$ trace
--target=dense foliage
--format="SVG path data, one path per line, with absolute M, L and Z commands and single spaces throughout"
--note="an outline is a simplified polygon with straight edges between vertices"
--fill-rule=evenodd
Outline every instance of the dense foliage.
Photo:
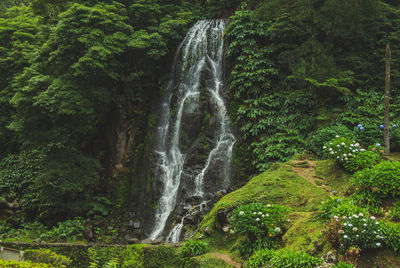
M 22 230 L 32 233 L 36 226 L 47 240 L 81 239 L 83 219 L 65 221 L 78 216 L 95 218 L 109 215 L 112 207 L 119 207 L 122 202 L 113 191 L 118 183 L 113 176 L 116 141 L 115 134 L 120 121 L 130 121 L 130 142 L 141 148 L 152 141 L 146 137 L 156 103 L 159 99 L 177 46 L 190 26 L 198 19 L 232 16 L 225 34 L 227 73 L 230 102 L 230 115 L 236 128 L 238 141 L 235 148 L 235 167 L 242 179 L 269 168 L 272 162 L 288 160 L 293 154 L 307 150 L 321 157 L 322 146 L 338 135 L 346 138 L 344 150 L 334 154 L 348 171 L 354 172 L 381 161 L 379 151 L 366 150 L 349 159 L 350 145 L 357 141 L 365 148 L 382 141 L 384 67 L 384 50 L 387 43 L 392 43 L 392 100 L 390 114 L 391 145 L 394 150 L 400 149 L 400 106 L 398 102 L 400 81 L 399 59 L 400 55 L 400 12 L 396 1 L 369 0 L 365 1 L 267 0 L 236 1 L 199 0 L 135 1 L 117 0 L 96 1 L 88 0 L 5 0 L 0 3 L 0 197 L 1 212 Z M 371 202 L 380 202 L 376 195 L 397 196 L 395 173 L 380 172 L 392 182 L 383 182 L 367 170 L 368 180 L 352 180 L 361 189 L 357 194 L 359 201 L 369 194 Z M 273 229 L 257 225 L 280 227 L 276 221 L 239 218 L 237 211 L 235 220 L 244 224 L 235 226 L 237 232 L 256 237 L 261 246 L 269 243 L 262 235 L 274 235 Z M 357 211 L 356 204 L 348 203 L 342 207 L 326 208 L 326 214 Z M 37 220 L 46 225 L 64 222 L 54 227 L 24 223 Z M 128 174 L 133 165 L 125 154 Z M 272 212 L 262 207 L 261 216 Z M 5 223 L 0 229 L 13 230 Z M 139 149 L 135 153 L 137 158 L 143 157 Z M 381 182 L 385 187 L 376 189 Z

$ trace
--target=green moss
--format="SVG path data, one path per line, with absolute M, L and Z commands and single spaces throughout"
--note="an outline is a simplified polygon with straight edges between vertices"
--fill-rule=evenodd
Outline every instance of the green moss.
M 347 173 L 338 165 L 336 161 L 332 160 L 327 160 L 323 161 L 317 161 L 316 168 L 315 172 L 317 176 L 323 180 L 326 184 L 330 186 L 332 190 L 336 191 L 339 195 L 343 196 L 347 196 L 353 192 L 353 187 L 350 182 L 351 175 Z
M 226 264 L 224 261 L 211 254 L 204 254 L 206 255 L 199 256 L 195 258 L 197 260 L 199 267 L 204 268 L 225 268 L 234 267 L 234 266 Z
M 223 197 L 214 207 L 209 214 L 205 217 L 200 226 L 201 230 L 208 228 L 214 228 L 215 220 L 218 210 L 223 209 L 232 209 L 238 206 L 253 202 L 268 203 L 278 204 L 287 206 L 293 209 L 293 211 L 316 211 L 320 206 L 322 201 L 328 198 L 329 194 L 309 182 L 304 178 L 299 176 L 293 171 L 292 167 L 286 164 L 280 164 L 279 167 L 275 167 L 274 170 L 271 169 L 252 179 L 243 187 Z
M 318 213 L 312 212 L 297 212 L 289 215 L 292 224 L 282 238 L 284 244 L 284 248 L 295 251 L 313 252 L 317 253 L 322 251 L 324 246 L 327 245 L 327 241 L 323 236 L 324 223 L 320 221 L 315 217 Z
M 398 152 L 394 152 L 396 153 L 392 153 L 388 156 L 386 156 L 384 157 L 391 161 L 400 161 L 400 153 Z

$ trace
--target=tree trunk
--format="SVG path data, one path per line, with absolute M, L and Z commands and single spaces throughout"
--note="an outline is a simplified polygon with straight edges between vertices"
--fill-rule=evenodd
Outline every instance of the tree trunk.
M 386 74 L 385 89 L 385 93 L 384 106 L 385 104 L 384 111 L 384 136 L 385 154 L 388 155 L 390 154 L 390 148 L 389 127 L 389 106 L 390 86 L 390 73 L 391 51 L 390 44 L 387 44 L 386 49 Z

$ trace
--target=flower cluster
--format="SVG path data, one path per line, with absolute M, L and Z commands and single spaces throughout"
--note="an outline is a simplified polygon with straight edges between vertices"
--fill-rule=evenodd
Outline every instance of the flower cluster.
M 379 223 L 374 216 L 368 217 L 362 213 L 358 213 L 360 214 L 355 214 L 349 217 L 344 216 L 342 217 L 335 216 L 334 219 L 342 222 L 342 228 L 337 231 L 340 236 L 340 246 L 345 249 L 349 248 L 351 246 L 356 246 L 362 249 L 373 248 L 379 248 L 383 246 L 384 242 L 384 235 Z
M 349 139 L 343 137 L 339 137 L 338 134 L 336 137 L 327 143 L 323 146 L 324 154 L 325 154 L 327 158 L 331 158 L 343 163 L 343 162 L 347 161 L 352 157 L 358 153 L 361 152 L 365 151 L 365 149 L 361 148 L 360 144 L 353 141 Z
M 253 203 L 238 207 L 233 213 L 232 217 L 233 221 L 232 223 L 234 227 L 235 232 L 247 235 L 252 239 L 257 239 L 265 236 L 270 237 L 274 237 L 280 235 L 282 232 L 282 228 L 285 221 L 285 215 L 290 210 L 286 207 L 278 205 L 273 205 L 269 204 L 265 205 L 258 203 Z

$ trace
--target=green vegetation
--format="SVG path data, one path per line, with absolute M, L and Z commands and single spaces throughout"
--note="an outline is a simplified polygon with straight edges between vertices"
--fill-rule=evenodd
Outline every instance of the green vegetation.
M 48 249 L 41 249 L 37 250 L 28 250 L 24 251 L 24 258 L 25 260 L 30 261 L 34 263 L 44 263 L 49 264 L 53 267 L 62 268 L 67 267 L 71 264 L 71 260 L 68 257 L 57 254 L 54 252 Z
M 206 242 L 199 240 L 191 240 L 187 241 L 183 244 L 181 249 L 184 256 L 187 257 L 192 257 L 204 254 L 208 249 L 208 246 Z
M 234 150 L 233 172 L 237 189 L 221 198 L 204 218 L 194 238 L 179 246 L 162 245 L 156 246 L 143 245 L 79 247 L 38 249 L 42 244 L 33 245 L 25 254 L 27 262 L 0 261 L 0 267 L 222 267 L 230 267 L 214 253 L 229 255 L 251 267 L 315 267 L 330 250 L 347 263 L 338 263 L 336 267 L 347 267 L 377 257 L 368 264 L 379 266 L 379 261 L 398 268 L 400 204 L 400 69 L 400 4 L 394 0 L 324 0 L 246 0 L 187 0 L 104 0 L 2 0 L 0 6 L 0 236 L 2 242 L 19 241 L 75 242 L 90 240 L 101 242 L 121 241 L 125 243 L 126 222 L 116 225 L 110 223 L 124 218 L 123 213 L 129 210 L 136 217 L 149 217 L 153 212 L 157 193 L 151 165 L 157 115 L 156 106 L 162 96 L 176 48 L 191 25 L 198 19 L 231 18 L 223 37 L 226 47 L 226 78 L 224 82 L 231 120 L 237 140 Z M 390 122 L 391 156 L 385 156 L 383 149 L 383 95 L 385 46 L 390 43 L 392 47 Z M 193 139 L 182 131 L 182 148 L 190 150 Z M 203 136 L 206 126 L 214 124 L 212 114 L 203 115 Z M 212 145 L 206 138 L 199 146 L 208 151 Z M 145 194 L 147 204 L 138 204 L 133 201 Z M 288 162 L 294 154 L 299 161 Z
M 52 268 L 54 267 L 48 264 L 42 263 L 21 262 L 20 262 L 9 260 L 8 261 L 0 260 L 0 266 L 4 268 Z

